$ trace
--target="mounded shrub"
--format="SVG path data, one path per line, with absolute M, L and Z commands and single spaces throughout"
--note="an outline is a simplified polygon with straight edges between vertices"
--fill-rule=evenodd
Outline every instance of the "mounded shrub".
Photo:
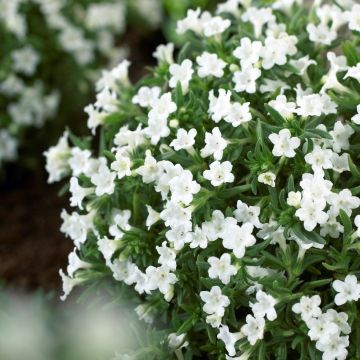
M 177 25 L 178 33 L 185 33 L 189 42 L 173 58 L 173 44 L 160 45 L 155 53 L 159 64 L 134 86 L 128 81 L 128 64 L 125 60 L 96 83 L 97 101 L 86 108 L 91 136 L 82 139 L 67 131 L 57 144 L 46 152 L 49 182 L 70 178 L 63 191 L 69 189 L 71 212 L 63 210 L 61 231 L 74 242 L 75 250 L 70 254 L 67 274 L 61 271 L 64 287 L 63 301 L 75 285 L 95 289 L 100 279 L 111 279 L 115 287 L 114 300 L 126 290 L 139 315 L 158 336 L 152 345 L 128 356 L 138 359 L 170 359 L 176 355 L 178 359 L 359 359 L 358 335 L 360 286 L 359 278 L 360 197 L 360 106 L 360 6 L 351 1 L 322 4 L 318 0 L 309 7 L 301 1 L 229 1 L 219 5 L 216 14 L 191 9 Z

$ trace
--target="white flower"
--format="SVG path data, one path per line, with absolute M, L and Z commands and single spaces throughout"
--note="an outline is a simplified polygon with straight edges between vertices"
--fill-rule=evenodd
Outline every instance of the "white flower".
M 264 25 L 270 22 L 274 22 L 275 18 L 270 8 L 263 8 L 259 9 L 255 7 L 251 7 L 246 10 L 246 11 L 242 16 L 242 20 L 245 21 L 251 22 L 254 28 L 254 33 L 256 38 L 260 37 Z
M 351 9 L 348 13 L 347 11 L 349 22 L 349 29 L 352 30 L 360 32 L 360 6 L 359 4 L 355 4 Z
M 307 55 L 303 57 L 298 59 L 291 59 L 289 63 L 298 70 L 300 75 L 304 75 L 307 69 L 310 65 L 315 65 L 317 64 L 315 60 L 309 58 L 309 55 Z
M 307 25 L 307 31 L 309 34 L 309 39 L 313 42 L 318 43 L 316 44 L 330 45 L 336 39 L 337 35 L 336 31 L 335 30 L 331 30 L 327 25 L 322 24 L 316 25 L 311 23 Z
M 96 187 L 95 192 L 97 196 L 101 196 L 105 194 L 106 194 L 110 195 L 114 193 L 115 187 L 115 183 L 116 173 L 110 171 L 108 167 L 105 165 L 103 165 L 99 167 L 98 173 L 93 174 L 91 177 L 91 181 Z
M 333 166 L 332 159 L 333 153 L 331 150 L 327 149 L 323 149 L 319 146 L 315 145 L 314 149 L 309 153 L 305 155 L 305 161 L 313 167 L 311 168 L 315 171 L 317 168 L 324 169 L 331 169 Z
M 357 215 L 354 220 L 354 223 L 357 228 L 356 233 L 357 237 L 360 237 L 360 215 Z
M 264 318 L 260 318 L 254 317 L 251 315 L 247 315 L 246 318 L 246 324 L 241 327 L 241 331 L 247 338 L 249 342 L 252 346 L 259 340 L 263 339 L 265 327 L 265 322 Z
M 193 195 L 199 192 L 201 188 L 197 182 L 193 180 L 193 174 L 188 170 L 184 170 L 180 175 L 173 178 L 169 183 L 171 194 L 171 201 L 176 202 L 181 202 L 186 205 L 190 204 L 193 199 Z
M 225 309 L 230 303 L 229 298 L 226 296 L 222 294 L 221 289 L 217 286 L 213 286 L 210 291 L 202 291 L 200 292 L 200 296 L 201 300 L 205 303 L 203 307 L 204 312 L 210 315 L 213 314 L 217 314 L 221 316 L 223 316 L 225 311 Z
M 242 38 L 240 43 L 241 45 L 234 50 L 233 53 L 234 56 L 239 59 L 242 67 L 247 65 L 248 64 L 255 64 L 259 61 L 262 48 L 262 45 L 260 41 L 254 41 L 252 42 L 249 38 L 245 37 L 243 38 Z
M 337 104 L 333 103 L 330 97 L 326 93 L 320 94 L 299 94 L 298 92 L 296 101 L 297 101 L 298 108 L 295 110 L 298 115 L 306 117 L 309 116 L 319 116 L 323 113 L 328 114 L 336 113 Z
M 319 295 L 315 295 L 311 297 L 305 296 L 300 297 L 300 301 L 292 306 L 292 311 L 297 314 L 300 314 L 302 320 L 306 322 L 312 318 L 318 318 L 322 313 L 321 308 L 320 310 L 321 299 Z
M 213 155 L 215 160 L 221 160 L 223 156 L 223 151 L 226 147 L 228 143 L 227 142 L 222 136 L 222 135 L 218 127 L 214 127 L 216 128 L 213 128 L 212 133 L 206 132 L 205 135 L 205 147 L 201 149 L 201 157 L 205 158 L 206 157 Z
M 69 170 L 68 160 L 70 156 L 70 148 L 68 142 L 68 134 L 65 132 L 56 145 L 49 148 L 44 154 L 46 158 L 46 169 L 49 175 L 48 182 L 51 183 L 59 181 Z
M 302 180 L 300 181 L 300 185 L 303 190 L 303 197 L 309 200 L 313 201 L 317 200 L 322 201 L 327 199 L 331 194 L 332 183 L 328 180 L 324 180 L 324 172 L 320 169 L 316 169 L 313 174 L 306 173 L 302 175 Z M 324 203 L 323 207 L 324 209 L 325 205 Z
M 65 275 L 63 271 L 60 268 L 59 273 L 60 274 L 62 281 L 63 286 L 63 290 L 64 294 L 59 298 L 64 302 L 74 287 L 82 282 L 84 280 L 77 278 L 70 278 L 70 277 Z
M 228 19 L 224 19 L 219 16 L 214 16 L 216 17 L 212 17 L 207 21 L 203 22 L 202 27 L 203 25 L 204 32 L 205 37 L 209 37 L 223 33 L 226 29 L 230 27 L 231 23 L 232 22 Z
M 82 174 L 86 174 L 88 170 L 89 164 L 89 160 L 91 156 L 91 152 L 88 150 L 82 150 L 77 147 L 75 147 L 71 149 L 71 155 L 68 161 L 68 163 L 71 169 L 74 176 L 78 176 Z
M 37 52 L 31 46 L 27 46 L 21 49 L 16 50 L 11 53 L 12 60 L 12 64 L 14 71 L 30 76 L 33 75 L 36 70 L 37 65 L 39 64 L 40 58 Z
M 292 116 L 295 111 L 296 105 L 294 102 L 288 102 L 286 96 L 284 95 L 278 95 L 275 100 L 269 101 L 269 105 L 282 115 L 284 118 L 288 118 Z
M 329 342 L 330 338 L 339 333 L 339 329 L 337 325 L 329 320 L 330 319 L 323 314 L 317 318 L 312 318 L 308 320 L 306 324 L 309 328 L 308 335 L 313 342 L 319 340 L 322 342 Z
M 129 210 L 125 210 L 113 209 L 111 215 L 111 224 L 109 227 L 109 234 L 115 238 L 116 239 L 120 239 L 123 237 L 123 233 L 122 229 L 127 231 L 131 229 L 131 227 L 129 224 L 129 220 L 131 216 L 131 211 Z
M 352 117 L 351 119 L 355 124 L 360 125 L 360 105 L 358 105 L 357 108 L 357 114 Z
M 279 89 L 283 91 L 289 89 L 289 85 L 287 85 L 284 81 L 280 80 L 274 80 L 266 78 L 263 78 L 262 80 L 263 84 L 261 84 L 259 89 L 260 93 L 266 93 L 270 92 L 270 93 L 274 92 Z
M 86 112 L 88 116 L 87 127 L 92 130 L 92 134 L 95 134 L 95 131 L 97 127 L 103 124 L 107 114 L 101 111 L 96 107 L 92 104 L 90 104 L 84 108 L 84 112 Z
M 128 70 L 131 63 L 125 59 L 119 63 L 116 67 L 109 71 L 103 71 L 102 76 L 96 84 L 97 91 L 101 91 L 105 89 L 112 91 L 116 91 L 119 84 L 127 85 L 129 83 L 128 74 Z
M 327 342 L 318 341 L 316 344 L 317 349 L 323 352 L 322 359 L 327 360 L 345 360 L 348 354 L 347 348 L 349 345 L 349 336 L 340 336 L 337 334 L 329 338 L 331 339 Z
M 197 56 L 196 61 L 199 66 L 198 71 L 198 75 L 202 78 L 206 77 L 207 76 L 212 76 L 220 78 L 224 75 L 224 69 L 226 66 L 226 62 L 225 62 L 218 57 L 217 54 L 213 54 L 208 52 L 204 52 L 201 56 Z
M 172 93 L 168 92 L 164 94 L 160 97 L 161 98 L 156 99 L 151 106 L 151 109 L 148 115 L 149 119 L 149 121 L 153 119 L 154 121 L 163 120 L 167 120 L 170 114 L 176 111 L 177 109 L 176 103 L 173 102 L 171 98 L 171 94 Z
M 261 52 L 262 62 L 262 67 L 266 70 L 271 69 L 275 65 L 282 65 L 286 64 L 287 60 L 287 55 L 295 55 L 297 51 L 295 44 L 297 43 L 297 38 L 294 36 L 290 36 L 286 33 L 282 33 L 279 38 L 274 38 L 273 36 L 269 36 L 265 39 L 265 43 L 263 47 Z
M 209 112 L 213 121 L 217 123 L 221 120 L 225 118 L 228 114 L 231 108 L 231 91 L 227 91 L 223 89 L 219 89 L 219 93 L 217 98 L 214 94 L 214 92 L 212 89 L 209 93 Z
M 187 225 L 191 229 L 191 207 L 185 207 L 181 204 L 168 201 L 165 206 L 163 211 L 160 214 L 161 219 L 165 222 L 165 225 L 174 228 L 178 227 L 182 225 Z
M 235 344 L 242 336 L 241 332 L 235 333 L 231 333 L 229 330 L 228 326 L 222 324 L 219 328 L 219 332 L 217 336 L 218 339 L 222 341 L 225 345 L 225 347 L 229 355 L 229 356 L 233 356 L 236 354 L 235 345 Z
M 150 228 L 150 227 L 161 219 L 160 216 L 160 214 L 151 207 L 152 206 L 146 205 L 147 211 L 148 211 L 148 215 L 146 221 L 146 225 L 149 230 Z
M 153 182 L 158 179 L 159 173 L 159 169 L 158 164 L 156 160 L 151 154 L 150 150 L 147 150 L 146 153 L 144 165 L 141 166 L 135 170 L 137 174 L 141 175 L 142 177 L 142 181 L 147 184 Z
M 80 186 L 77 178 L 75 177 L 71 177 L 70 182 L 70 188 L 69 190 L 72 195 L 70 198 L 70 205 L 74 207 L 79 207 L 79 209 L 83 209 L 82 203 L 84 198 L 90 194 L 94 192 L 94 188 L 84 188 Z
M 12 136 L 11 136 L 7 130 L 2 129 L 1 131 L 0 129 L 0 165 L 2 161 L 3 160 L 10 161 L 15 159 L 17 155 L 17 145 L 18 147 L 17 140 Z M 49 180 L 49 182 L 53 182 L 51 181 Z
M 226 218 L 224 227 L 221 231 L 220 236 L 223 240 L 223 245 L 225 249 L 233 250 L 235 256 L 240 259 L 244 256 L 246 248 L 251 246 L 255 244 L 256 240 L 252 233 L 254 226 L 250 223 L 244 223 L 241 227 L 237 225 L 236 219 L 232 218 Z
M 195 142 L 195 137 L 197 133 L 196 129 L 192 128 L 188 132 L 184 129 L 180 128 L 177 132 L 176 137 L 170 144 L 176 151 L 183 149 L 187 150 L 192 148 Z
M 241 104 L 237 102 L 231 104 L 228 114 L 225 116 L 224 120 L 229 123 L 234 127 L 236 127 L 251 120 L 252 116 L 250 110 L 250 103 L 248 102 Z
M 330 134 L 333 138 L 333 150 L 337 153 L 341 152 L 341 150 L 348 150 L 350 146 L 349 141 L 350 138 L 354 133 L 355 132 L 350 125 L 344 125 L 341 121 L 337 121 L 334 125 L 334 126 L 333 130 L 329 132 Z
M 131 159 L 127 156 L 121 151 L 119 149 L 115 155 L 116 159 L 115 161 L 111 163 L 111 169 L 115 171 L 119 180 L 126 176 L 131 176 L 132 172 L 131 169 L 132 163 Z
M 89 212 L 91 213 L 85 215 L 81 215 L 75 212 L 69 215 L 64 209 L 61 213 L 61 217 L 63 221 L 61 226 L 60 231 L 73 240 L 76 247 L 80 249 L 80 245 L 84 243 L 87 239 L 87 235 L 90 230 L 93 229 L 94 224 L 93 223 L 94 212 Z
M 183 92 L 187 92 L 190 80 L 191 80 L 194 71 L 192 67 L 193 64 L 191 60 L 187 59 L 185 59 L 180 65 L 178 64 L 171 64 L 169 68 L 169 71 L 171 75 L 171 77 L 169 81 L 169 85 L 171 88 L 175 88 L 178 82 L 180 83 Z
M 336 193 L 332 193 L 328 200 L 327 200 L 330 205 L 332 210 L 336 215 L 339 214 L 341 208 L 348 216 L 351 216 L 352 212 L 352 210 L 358 208 L 360 205 L 360 199 L 357 197 L 352 195 L 351 191 L 348 189 L 342 189 L 337 195 Z
M 146 142 L 145 133 L 140 124 L 135 130 L 129 130 L 128 126 L 124 126 L 120 128 L 118 132 L 115 136 L 114 139 L 114 143 L 119 149 L 128 151 L 129 153 L 136 149 L 138 147 Z
M 103 112 L 108 113 L 116 112 L 118 104 L 117 96 L 116 92 L 111 90 L 108 88 L 104 88 L 101 92 L 97 93 L 96 98 L 95 107 L 102 110 Z
M 327 203 L 322 199 L 313 198 L 315 199 L 306 198 L 302 198 L 300 208 L 296 210 L 295 214 L 304 224 L 304 228 L 308 231 L 314 230 L 318 223 L 321 225 L 326 223 L 329 217 L 327 213 L 323 211 Z
M 345 79 L 349 77 L 356 79 L 359 83 L 360 81 L 360 63 L 356 64 L 358 65 L 349 68 L 344 78 Z
M 175 274 L 171 273 L 169 268 L 163 265 L 158 267 L 149 266 L 146 270 L 146 275 L 148 279 L 149 283 L 148 285 L 151 290 L 159 289 L 160 292 L 164 295 L 168 293 L 171 286 L 177 282 L 177 278 Z
M 202 31 L 202 23 L 200 19 L 200 17 L 201 11 L 199 7 L 195 10 L 189 9 L 185 18 L 177 22 L 177 28 L 176 30 L 178 34 L 184 34 L 186 31 L 191 30 L 196 33 L 200 34 Z
M 232 168 L 232 164 L 228 161 L 227 161 L 220 163 L 219 161 L 215 161 L 210 164 L 210 170 L 205 170 L 203 173 L 204 178 L 210 181 L 213 186 L 219 186 L 223 184 L 224 183 L 229 183 L 233 182 L 235 178 L 233 174 L 231 172 Z
M 301 192 L 297 191 L 297 192 L 292 191 L 288 193 L 287 202 L 288 205 L 291 206 L 296 207 L 296 208 L 300 207 L 301 203 L 301 199 L 302 197 Z
M 178 349 L 184 347 L 186 347 L 188 344 L 187 340 L 186 342 L 185 340 L 186 334 L 177 335 L 176 333 L 172 333 L 168 335 L 168 344 L 171 349 Z
M 172 43 L 165 44 L 167 45 L 162 44 L 158 46 L 153 54 L 153 57 L 158 60 L 159 63 L 164 62 L 170 64 L 171 64 L 175 61 L 173 60 L 174 44 Z
M 258 300 L 254 303 L 249 302 L 251 303 L 249 305 L 252 309 L 255 318 L 264 318 L 265 316 L 271 321 L 275 320 L 277 318 L 277 314 L 275 309 L 275 305 L 277 302 L 271 295 L 267 294 L 261 290 L 259 290 L 256 294 L 256 300 Z
M 235 275 L 237 272 L 237 268 L 231 264 L 231 257 L 228 253 L 224 253 L 220 258 L 215 257 L 211 257 L 207 260 L 210 265 L 208 272 L 210 278 L 213 279 L 219 278 L 223 284 L 228 284 L 230 281 L 231 276 Z
M 334 289 L 337 293 L 334 300 L 335 304 L 339 306 L 351 301 L 358 301 L 360 297 L 360 285 L 355 275 L 347 275 L 343 281 L 335 280 L 332 285 Z
M 233 211 L 234 216 L 238 222 L 245 223 L 249 222 L 257 228 L 262 228 L 262 225 L 259 219 L 260 211 L 260 207 L 256 206 L 249 206 L 241 201 L 242 200 L 238 200 L 237 203 L 237 209 Z
M 133 97 L 132 101 L 134 104 L 138 104 L 142 107 L 146 108 L 147 107 L 151 107 L 154 103 L 160 96 L 161 91 L 160 87 L 154 86 L 156 87 L 152 87 L 142 86 L 138 91 L 136 95 Z
M 180 250 L 184 247 L 185 243 L 190 243 L 192 240 L 191 227 L 191 223 L 182 223 L 171 227 L 171 229 L 167 231 L 165 235 L 166 235 L 167 240 L 171 243 L 175 250 Z
M 160 248 L 160 246 L 156 246 L 156 249 L 159 255 L 158 263 L 167 267 L 171 270 L 176 270 L 176 252 L 173 248 L 167 247 L 167 243 L 165 240 Z
M 291 137 L 291 133 L 290 133 L 289 129 L 283 129 L 277 134 L 274 133 L 269 135 L 269 140 L 275 145 L 271 153 L 275 156 L 284 156 L 290 158 L 294 157 L 296 154 L 295 150 L 300 146 L 300 139 L 296 137 Z
M 199 247 L 203 249 L 207 247 L 208 243 L 208 238 L 206 233 L 203 229 L 198 226 L 195 226 L 194 230 L 191 234 L 191 240 L 190 245 L 189 243 L 190 248 L 195 248 Z
M 74 275 L 77 270 L 81 269 L 85 269 L 91 267 L 91 264 L 88 263 L 81 260 L 77 254 L 76 252 L 77 250 L 75 247 L 74 250 L 69 254 L 68 259 L 68 265 L 67 270 L 69 277 L 73 278 Z
M 235 88 L 234 88 L 236 92 L 246 92 L 250 94 L 251 94 L 255 93 L 256 89 L 256 81 L 261 75 L 261 71 L 257 68 L 254 67 L 250 64 L 245 65 L 242 70 L 234 72 L 233 81 L 235 84 Z
M 346 334 L 346 335 L 351 333 L 351 328 L 349 324 L 348 323 L 348 317 L 347 313 L 343 312 L 338 312 L 333 309 L 329 309 L 321 316 L 323 316 L 329 321 L 337 325 L 337 326 L 342 333 Z
M 258 177 L 258 181 L 261 183 L 263 183 L 272 187 L 276 187 L 275 186 L 276 175 L 274 173 L 270 172 L 264 172 L 266 173 L 259 174 Z
M 117 240 L 106 238 L 108 237 L 102 237 L 104 238 L 99 238 L 97 242 L 98 248 L 100 252 L 103 256 L 106 262 L 106 266 L 111 266 L 111 261 L 112 257 L 116 251 L 122 244 L 121 239 L 115 239 Z
M 224 2 L 217 5 L 216 13 L 219 14 L 224 13 L 228 13 L 232 14 L 237 17 L 240 13 L 239 5 L 242 4 L 244 4 L 246 1 L 248 4 L 249 0 L 228 0 Z

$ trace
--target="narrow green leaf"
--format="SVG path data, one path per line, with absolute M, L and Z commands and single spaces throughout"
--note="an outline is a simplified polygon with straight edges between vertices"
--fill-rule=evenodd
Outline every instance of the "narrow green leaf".
M 325 239 L 315 232 L 316 231 L 309 232 L 304 229 L 303 229 L 301 225 L 297 223 L 291 228 L 293 232 L 298 238 L 306 243 L 306 244 L 313 243 L 325 244 L 326 243 Z
M 273 121 L 277 124 L 279 125 L 283 125 L 285 121 L 283 117 L 281 116 L 279 112 L 267 104 L 265 104 L 265 108 Z

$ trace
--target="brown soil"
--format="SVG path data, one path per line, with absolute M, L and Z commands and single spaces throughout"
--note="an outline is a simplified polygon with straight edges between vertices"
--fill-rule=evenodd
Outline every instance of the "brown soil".
M 42 287 L 45 291 L 52 290 L 59 291 L 61 287 L 61 282 L 58 275 L 59 268 L 66 266 L 68 254 L 71 250 L 71 240 L 65 238 L 59 231 L 61 221 L 60 212 L 65 203 L 65 198 L 57 197 L 58 187 L 48 185 L 41 179 L 27 179 L 23 181 L 22 186 L 4 190 L 0 192 L 1 203 L 0 208 L 0 278 L 7 287 L 28 290 L 34 290 Z

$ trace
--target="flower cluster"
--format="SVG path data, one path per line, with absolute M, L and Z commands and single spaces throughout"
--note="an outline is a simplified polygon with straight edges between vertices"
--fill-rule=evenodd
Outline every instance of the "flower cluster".
M 0 30 L 2 42 L 0 69 L 0 162 L 14 160 L 17 155 L 17 148 L 22 129 L 30 126 L 41 127 L 46 120 L 59 116 L 59 111 L 66 116 L 70 116 L 79 101 L 81 104 L 85 100 L 75 94 L 79 93 L 87 99 L 90 89 L 89 84 L 107 61 L 119 61 L 124 55 L 125 48 L 115 48 L 117 37 L 125 31 L 127 4 L 125 0 L 88 1 L 68 2 L 60 0 L 0 0 Z M 131 2 L 131 9 L 141 17 L 157 25 L 161 14 L 161 4 L 157 0 L 139 1 Z M 69 108 L 68 113 L 64 113 L 64 108 Z M 58 109 L 60 100 L 62 109 Z
M 157 346 L 156 359 L 167 358 L 172 350 L 179 358 L 240 359 L 294 358 L 332 360 L 359 357 L 357 328 L 359 291 L 360 183 L 360 107 L 360 49 L 359 6 L 350 1 L 328 5 L 316 0 L 310 10 L 302 0 L 276 0 L 262 5 L 252 0 L 229 0 L 219 5 L 215 14 L 197 9 L 188 11 L 187 16 L 178 22 L 177 32 L 187 36 L 189 41 L 175 57 L 173 44 L 160 45 L 154 54 L 159 63 L 147 77 L 132 86 L 127 75 L 129 62 L 123 61 L 99 80 L 96 102 L 87 107 L 89 129 L 100 137 L 98 146 L 93 148 L 88 138 L 81 139 L 68 132 L 46 154 L 49 183 L 70 177 L 71 212 L 63 211 L 61 231 L 73 241 L 80 258 L 72 256 L 68 275 L 63 274 L 65 298 L 74 286 L 92 284 L 100 278 L 111 278 L 139 304 L 135 312 L 155 330 L 167 333 Z

